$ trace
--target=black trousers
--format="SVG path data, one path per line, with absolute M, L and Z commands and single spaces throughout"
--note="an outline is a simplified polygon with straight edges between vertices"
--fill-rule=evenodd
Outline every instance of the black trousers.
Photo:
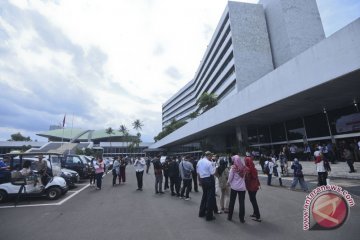
M 259 208 L 257 203 L 256 196 L 257 191 L 248 191 L 249 195 L 249 198 L 251 203 L 253 207 L 253 216 L 254 214 L 257 219 L 260 219 L 260 215 Z
M 350 159 L 348 159 L 346 160 L 348 165 L 350 169 L 350 172 L 355 172 L 354 165 L 353 167 L 354 161 Z
M 164 188 L 165 190 L 169 188 L 169 178 L 168 173 L 164 173 L 165 182 L 164 183 Z
M 267 183 L 267 185 L 271 185 L 272 175 L 273 174 L 268 174 Z
M 197 192 L 198 192 L 198 179 L 197 174 L 198 173 L 194 172 L 192 174 L 192 179 L 194 186 L 194 191 Z
M 136 176 L 137 180 L 138 189 L 142 189 L 143 185 L 143 175 L 144 171 L 139 171 L 141 172 L 136 172 Z
M 176 192 L 176 194 L 180 196 L 180 178 L 178 177 L 170 177 L 170 189 L 172 194 L 174 194 Z M 174 191 L 175 189 L 175 192 Z
M 183 186 L 181 192 L 181 197 L 184 197 L 184 193 L 186 194 L 185 197 L 188 198 L 189 198 L 189 192 L 191 191 L 191 187 L 192 179 L 183 179 Z
M 231 189 L 230 197 L 229 208 L 228 219 L 231 220 L 232 218 L 233 213 L 236 199 L 237 194 L 239 197 L 239 217 L 242 222 L 244 220 L 245 212 L 245 197 L 246 191 L 238 191 Z
M 207 219 L 211 219 L 213 218 L 213 214 L 216 203 L 215 194 L 215 180 L 213 176 L 209 176 L 211 177 L 201 178 L 201 184 L 203 192 L 203 193 L 200 205 L 199 213 L 199 217 L 204 217 L 205 215 Z
M 318 172 L 318 185 L 321 186 L 325 186 L 327 185 L 326 180 L 326 179 L 328 175 L 328 173 L 326 172 Z

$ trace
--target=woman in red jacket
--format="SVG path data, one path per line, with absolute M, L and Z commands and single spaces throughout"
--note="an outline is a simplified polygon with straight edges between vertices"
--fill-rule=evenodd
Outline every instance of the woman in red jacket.
M 249 170 L 245 177 L 245 182 L 247 190 L 249 194 L 250 202 L 252 203 L 253 209 L 253 214 L 250 216 L 254 218 L 253 220 L 259 222 L 261 222 L 259 209 L 256 198 L 256 194 L 258 190 L 260 187 L 260 183 L 258 178 L 258 174 L 252 159 L 247 152 L 246 156 L 247 155 L 245 159 L 245 164 L 246 166 Z

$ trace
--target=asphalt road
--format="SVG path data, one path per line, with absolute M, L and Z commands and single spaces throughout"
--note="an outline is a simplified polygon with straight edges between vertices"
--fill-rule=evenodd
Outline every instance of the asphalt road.
M 257 196 L 263 221 L 259 223 L 251 220 L 252 207 L 246 194 L 246 223 L 242 225 L 237 217 L 237 204 L 232 223 L 227 221 L 225 214 L 216 215 L 216 221 L 208 222 L 198 216 L 198 210 L 201 196 L 201 192 L 197 193 L 192 192 L 190 202 L 171 196 L 168 191 L 163 195 L 154 195 L 154 178 L 152 174 L 144 175 L 144 192 L 136 191 L 136 183 L 135 174 L 132 167 L 128 167 L 127 172 L 128 182 L 123 185 L 112 187 L 110 174 L 105 177 L 102 190 L 98 190 L 88 187 L 78 192 L 71 198 L 59 205 L 47 205 L 15 208 L 0 208 L 0 240 L 32 239 L 40 240 L 75 239 L 119 239 L 123 240 L 132 239 L 136 240 L 143 239 L 204 239 L 208 240 L 229 239 L 359 239 L 360 231 L 359 225 L 360 219 L 360 207 L 356 205 L 350 209 L 350 217 L 344 225 L 336 230 L 326 231 L 303 231 L 302 226 L 302 210 L 306 193 L 299 191 L 291 191 L 284 187 L 269 187 L 263 184 Z M 356 203 L 360 202 L 359 197 L 353 196 Z M 22 205 L 26 205 L 30 201 L 22 201 Z M 275 178 L 274 185 L 278 184 Z M 66 196 L 58 201 L 64 200 Z

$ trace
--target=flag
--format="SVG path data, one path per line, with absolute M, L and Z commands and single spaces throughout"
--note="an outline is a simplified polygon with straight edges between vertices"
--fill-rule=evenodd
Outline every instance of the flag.
M 62 124 L 63 129 L 65 125 L 66 115 L 65 113 Z

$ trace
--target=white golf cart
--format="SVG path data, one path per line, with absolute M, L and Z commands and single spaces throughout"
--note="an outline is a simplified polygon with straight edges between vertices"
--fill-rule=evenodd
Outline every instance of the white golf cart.
M 46 196 L 49 200 L 53 200 L 57 199 L 68 191 L 68 187 L 64 178 L 60 177 L 61 173 L 61 164 L 59 156 L 61 154 L 53 153 L 43 153 L 40 152 L 36 153 L 14 153 L 6 154 L 6 157 L 10 159 L 9 171 L 11 171 L 10 179 L 7 179 L 6 183 L 0 184 L 0 204 L 12 196 L 17 196 L 17 201 L 20 196 Z M 35 158 L 41 155 L 47 160 L 47 182 L 45 186 L 43 186 L 40 180 L 41 177 L 35 169 L 29 176 L 22 176 L 20 172 L 24 163 L 28 159 Z

